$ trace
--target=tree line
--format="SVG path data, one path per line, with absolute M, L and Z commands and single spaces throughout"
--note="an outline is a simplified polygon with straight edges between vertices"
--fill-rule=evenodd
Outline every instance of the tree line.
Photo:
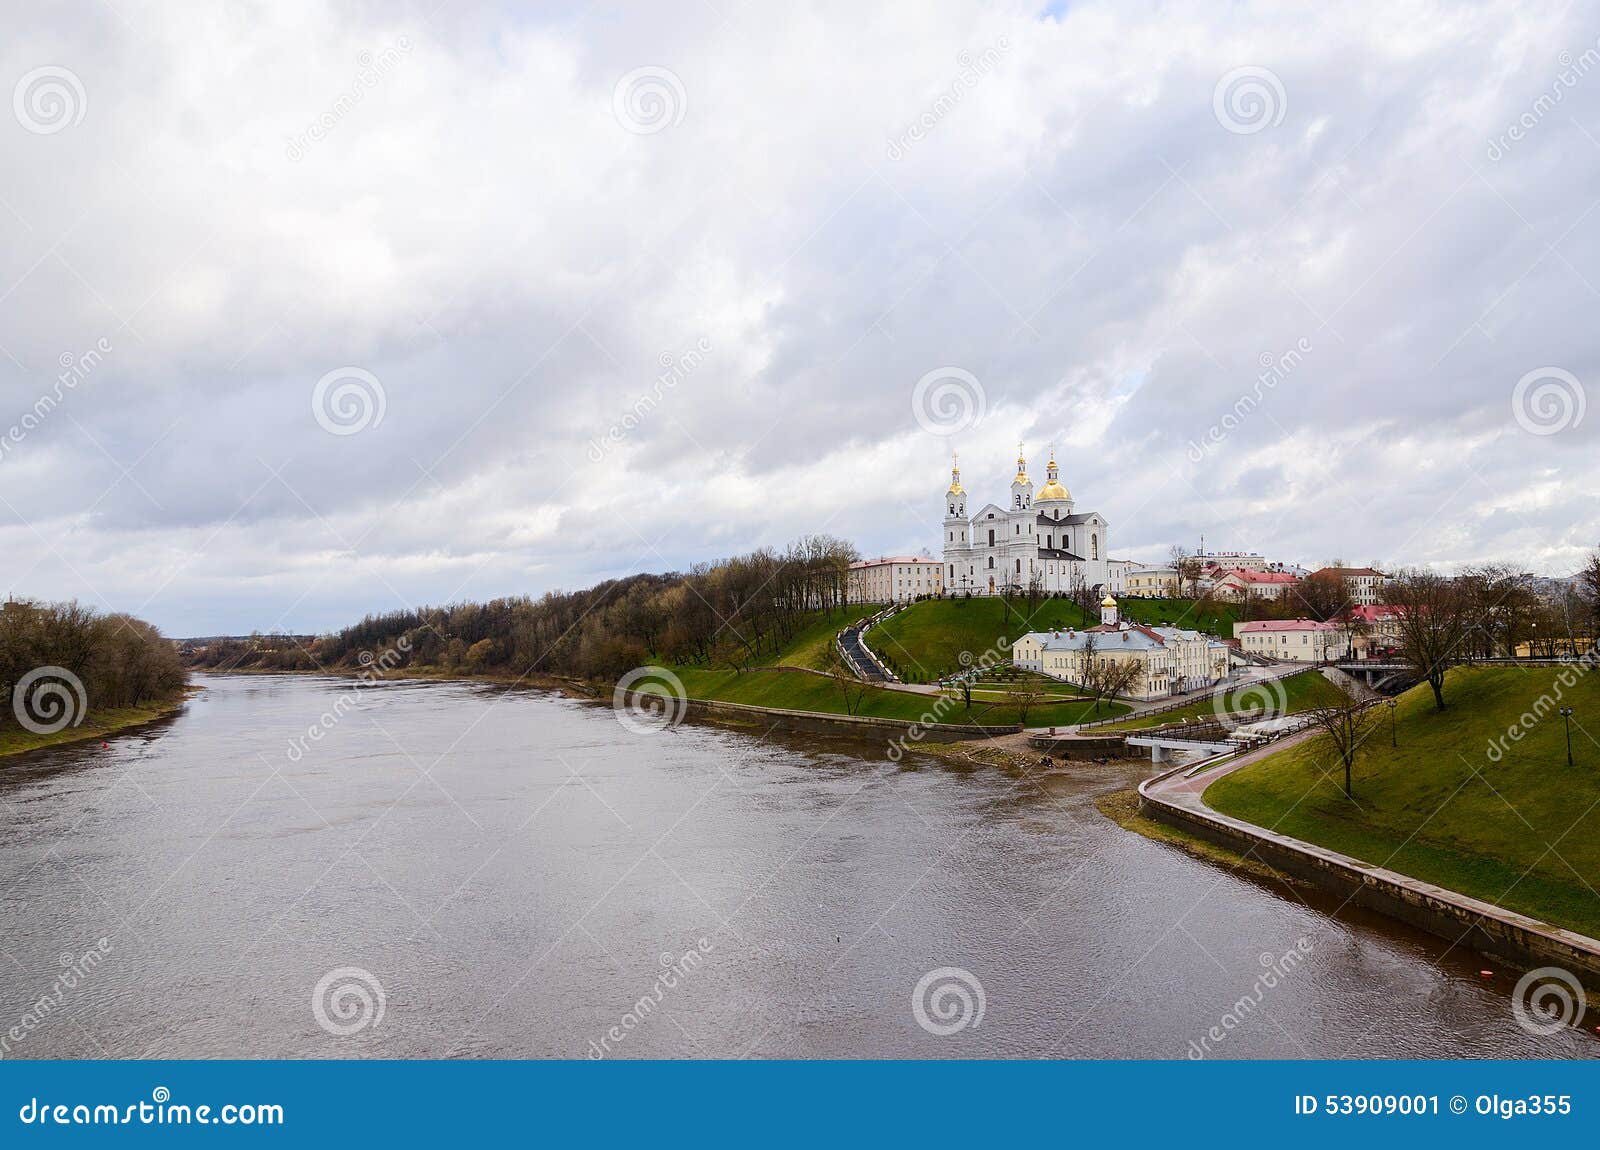
M 70 724 L 97 710 L 131 707 L 174 700 L 187 682 L 177 648 L 151 624 L 127 614 L 104 614 L 75 601 L 54 603 L 12 599 L 0 604 L 0 684 L 4 705 L 0 710 L 0 728 L 12 728 L 26 720 L 47 725 L 65 714 Z
M 340 670 L 360 668 L 390 652 L 387 665 L 492 675 L 549 675 L 611 680 L 638 666 L 654 662 L 744 667 L 782 649 L 819 612 L 838 612 L 847 603 L 849 567 L 859 556 L 850 543 L 822 534 L 798 539 L 782 551 L 765 548 L 678 573 L 637 575 L 603 582 L 589 589 L 404 610 L 370 616 L 337 632 L 312 639 L 266 636 L 192 644 L 183 652 L 188 665 L 201 669 Z

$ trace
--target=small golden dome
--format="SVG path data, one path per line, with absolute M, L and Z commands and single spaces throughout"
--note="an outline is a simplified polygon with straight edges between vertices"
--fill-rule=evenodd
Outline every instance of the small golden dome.
M 1101 606 L 1104 607 L 1115 607 L 1117 604 L 1114 597 L 1108 593 L 1102 601 Z
M 1025 471 L 1020 470 L 1013 481 L 1013 485 L 1018 484 L 1029 485 L 1031 482 Z
M 1067 489 L 1058 482 L 1049 482 L 1039 490 L 1036 496 L 1036 501 L 1059 500 L 1067 500 L 1071 498 Z
M 964 490 L 958 479 L 953 481 L 948 490 L 948 494 L 953 495 L 959 495 L 964 494 Z

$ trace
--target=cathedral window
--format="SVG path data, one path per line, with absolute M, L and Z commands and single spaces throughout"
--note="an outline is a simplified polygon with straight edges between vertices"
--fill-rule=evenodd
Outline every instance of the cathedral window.
M 1091 559 L 1098 559 L 1098 538 L 1097 534 L 1091 534 Z

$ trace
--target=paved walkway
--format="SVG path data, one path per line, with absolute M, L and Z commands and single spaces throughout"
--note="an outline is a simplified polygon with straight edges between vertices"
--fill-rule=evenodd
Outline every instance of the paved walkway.
M 1160 797 L 1178 806 L 1212 815 L 1218 814 L 1203 802 L 1202 793 L 1210 784 L 1235 771 L 1302 742 L 1316 734 L 1314 727 L 1283 738 L 1242 756 L 1224 761 L 1192 777 L 1187 777 L 1192 766 L 1178 768 L 1166 776 L 1147 783 L 1144 788 L 1147 794 Z

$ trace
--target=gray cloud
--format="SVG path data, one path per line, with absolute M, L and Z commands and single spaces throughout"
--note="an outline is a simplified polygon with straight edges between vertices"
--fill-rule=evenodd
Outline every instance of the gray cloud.
M 1535 368 L 1561 367 L 1594 392 L 1600 372 L 1592 314 L 1600 292 L 1600 17 L 1501 6 L 1375 5 L 1313 13 L 1242 9 L 1211 13 L 1092 4 L 1045 16 L 1007 5 L 778 12 L 766 6 L 511 18 L 495 6 L 251 13 L 118 4 L 19 13 L 0 58 L 7 86 L 44 66 L 70 69 L 84 91 L 83 118 L 46 134 L 0 117 L 0 433 L 52 392 L 61 360 L 108 341 L 112 350 L 0 456 L 0 536 L 7 590 L 142 611 L 173 633 L 330 627 L 373 608 L 579 585 L 636 568 L 666 569 L 825 528 L 874 553 L 934 545 L 950 447 L 979 499 L 1001 493 L 1019 436 L 1036 459 L 1055 440 L 1074 496 L 1112 518 L 1116 553 L 1154 559 L 1174 541 L 1258 548 L 1287 559 L 1450 563 L 1497 557 L 1564 574 L 1600 536 L 1595 413 L 1553 435 L 1536 434 L 1513 416 L 1513 388 Z M 909 398 L 922 374 L 947 364 L 973 372 L 986 391 L 985 421 L 947 441 L 919 428 Z M 311 407 L 316 381 L 344 366 L 372 372 L 383 388 L 383 421 L 349 436 L 327 432 Z M 646 65 L 670 69 L 683 90 L 682 117 L 656 132 L 629 131 L 612 110 L 617 79 Z M 1284 96 L 1259 132 L 1229 132 L 1213 110 L 1218 79 L 1242 66 L 1270 69 Z M 1270 388 L 1261 363 L 1309 347 Z M 1197 462 L 1191 446 L 1227 418 L 1231 425 Z

